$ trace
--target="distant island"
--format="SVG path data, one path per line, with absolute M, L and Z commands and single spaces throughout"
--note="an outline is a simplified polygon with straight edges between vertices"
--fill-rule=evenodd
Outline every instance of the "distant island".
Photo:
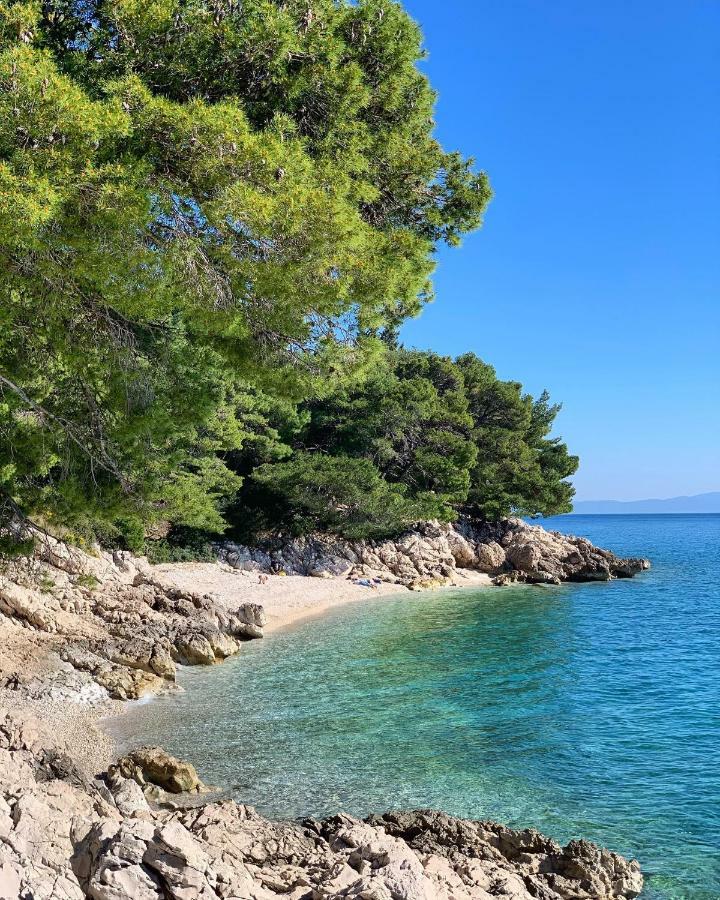
M 643 513 L 647 514 L 676 513 L 720 513 L 720 490 L 691 496 L 682 496 L 665 499 L 651 499 L 632 501 L 598 500 L 578 501 L 573 504 L 572 514 L 620 514 Z

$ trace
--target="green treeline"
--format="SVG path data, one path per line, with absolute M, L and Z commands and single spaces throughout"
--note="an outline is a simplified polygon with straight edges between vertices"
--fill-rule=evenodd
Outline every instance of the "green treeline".
M 547 436 L 559 407 L 550 405 L 546 394 L 536 400 L 523 393 L 519 383 L 500 381 L 492 368 L 470 353 L 453 360 L 433 353 L 391 349 L 360 384 L 345 386 L 320 399 L 309 400 L 289 410 L 266 406 L 261 428 L 230 461 L 232 468 L 244 476 L 243 487 L 226 514 L 241 538 L 277 527 L 299 534 L 315 530 L 335 532 L 351 537 L 385 537 L 420 519 L 454 520 L 458 510 L 493 521 L 514 511 L 523 514 L 551 513 L 569 509 L 573 490 L 566 479 L 578 466 L 561 441 Z
M 83 536 L 139 547 L 154 522 L 202 531 L 323 528 L 351 535 L 387 534 L 418 518 L 450 518 L 461 508 L 492 519 L 514 510 L 531 513 L 566 510 L 573 489 L 564 480 L 577 466 L 563 444 L 548 437 L 556 410 L 544 396 L 535 402 L 471 355 L 455 360 L 398 349 L 392 336 L 430 299 L 434 248 L 478 226 L 491 195 L 488 178 L 458 153 L 445 153 L 432 136 L 434 93 L 415 64 L 423 55 L 420 30 L 393 0 L 4 0 L 0 10 L 0 522 L 24 517 Z

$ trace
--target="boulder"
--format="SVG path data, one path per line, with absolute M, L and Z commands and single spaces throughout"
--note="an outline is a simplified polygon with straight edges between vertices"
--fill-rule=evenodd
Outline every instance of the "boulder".
M 141 635 L 136 635 L 116 642 L 107 648 L 104 655 L 114 662 L 131 668 L 142 669 L 171 681 L 175 680 L 175 664 L 171 658 L 172 646 L 168 638 L 162 637 L 155 640 L 147 638 Z
M 487 543 L 477 543 L 475 550 L 475 555 L 472 567 L 477 569 L 482 572 L 493 573 L 501 571 L 506 562 L 506 552 L 500 544 L 494 541 L 490 541 Z
M 30 625 L 42 631 L 53 632 L 57 629 L 53 606 L 56 610 L 59 606 L 54 598 L 43 596 L 40 592 L 18 584 L 5 577 L 0 575 L 0 612 L 12 617 L 26 621 Z
M 509 545 L 505 552 L 506 558 L 513 568 L 526 574 L 538 571 L 538 566 L 542 559 L 542 555 L 539 547 L 533 542 L 520 539 L 513 542 Z
M 142 786 L 149 784 L 155 785 L 170 793 L 200 792 L 206 788 L 199 778 L 196 770 L 191 764 L 180 760 L 158 747 L 142 747 L 120 758 L 110 770 L 112 775 L 132 779 Z

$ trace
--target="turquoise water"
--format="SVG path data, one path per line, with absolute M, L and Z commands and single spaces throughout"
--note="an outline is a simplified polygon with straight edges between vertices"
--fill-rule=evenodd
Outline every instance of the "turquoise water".
M 640 860 L 649 879 L 643 898 L 719 900 L 720 884 L 720 516 L 625 516 L 564 517 L 543 524 L 583 535 L 622 554 L 650 556 L 654 569 L 633 580 L 599 584 L 448 591 L 355 604 L 244 647 L 240 656 L 216 668 L 184 670 L 181 681 L 187 692 L 140 706 L 113 726 L 136 742 L 158 743 L 197 763 L 202 776 L 270 815 L 294 816 L 345 811 L 361 814 L 393 808 L 437 807 L 464 817 L 497 819 L 516 827 L 534 826 L 562 841 L 582 835 Z

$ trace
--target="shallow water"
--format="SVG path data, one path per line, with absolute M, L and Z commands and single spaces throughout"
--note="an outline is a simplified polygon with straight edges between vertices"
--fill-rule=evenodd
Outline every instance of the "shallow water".
M 562 517 L 542 524 L 583 535 L 622 554 L 650 556 L 654 569 L 633 580 L 599 584 L 451 591 L 367 600 L 245 646 L 238 657 L 212 669 L 185 669 L 180 677 L 185 693 L 156 700 L 115 721 L 111 729 L 121 740 L 158 743 L 195 762 L 204 780 L 222 786 L 268 815 L 283 817 L 344 811 L 361 814 L 393 808 L 437 807 L 460 816 L 497 819 L 518 828 L 531 825 L 563 841 L 581 835 L 640 859 L 649 882 L 643 896 L 655 900 L 719 900 L 720 880 L 720 516 L 625 516 Z

